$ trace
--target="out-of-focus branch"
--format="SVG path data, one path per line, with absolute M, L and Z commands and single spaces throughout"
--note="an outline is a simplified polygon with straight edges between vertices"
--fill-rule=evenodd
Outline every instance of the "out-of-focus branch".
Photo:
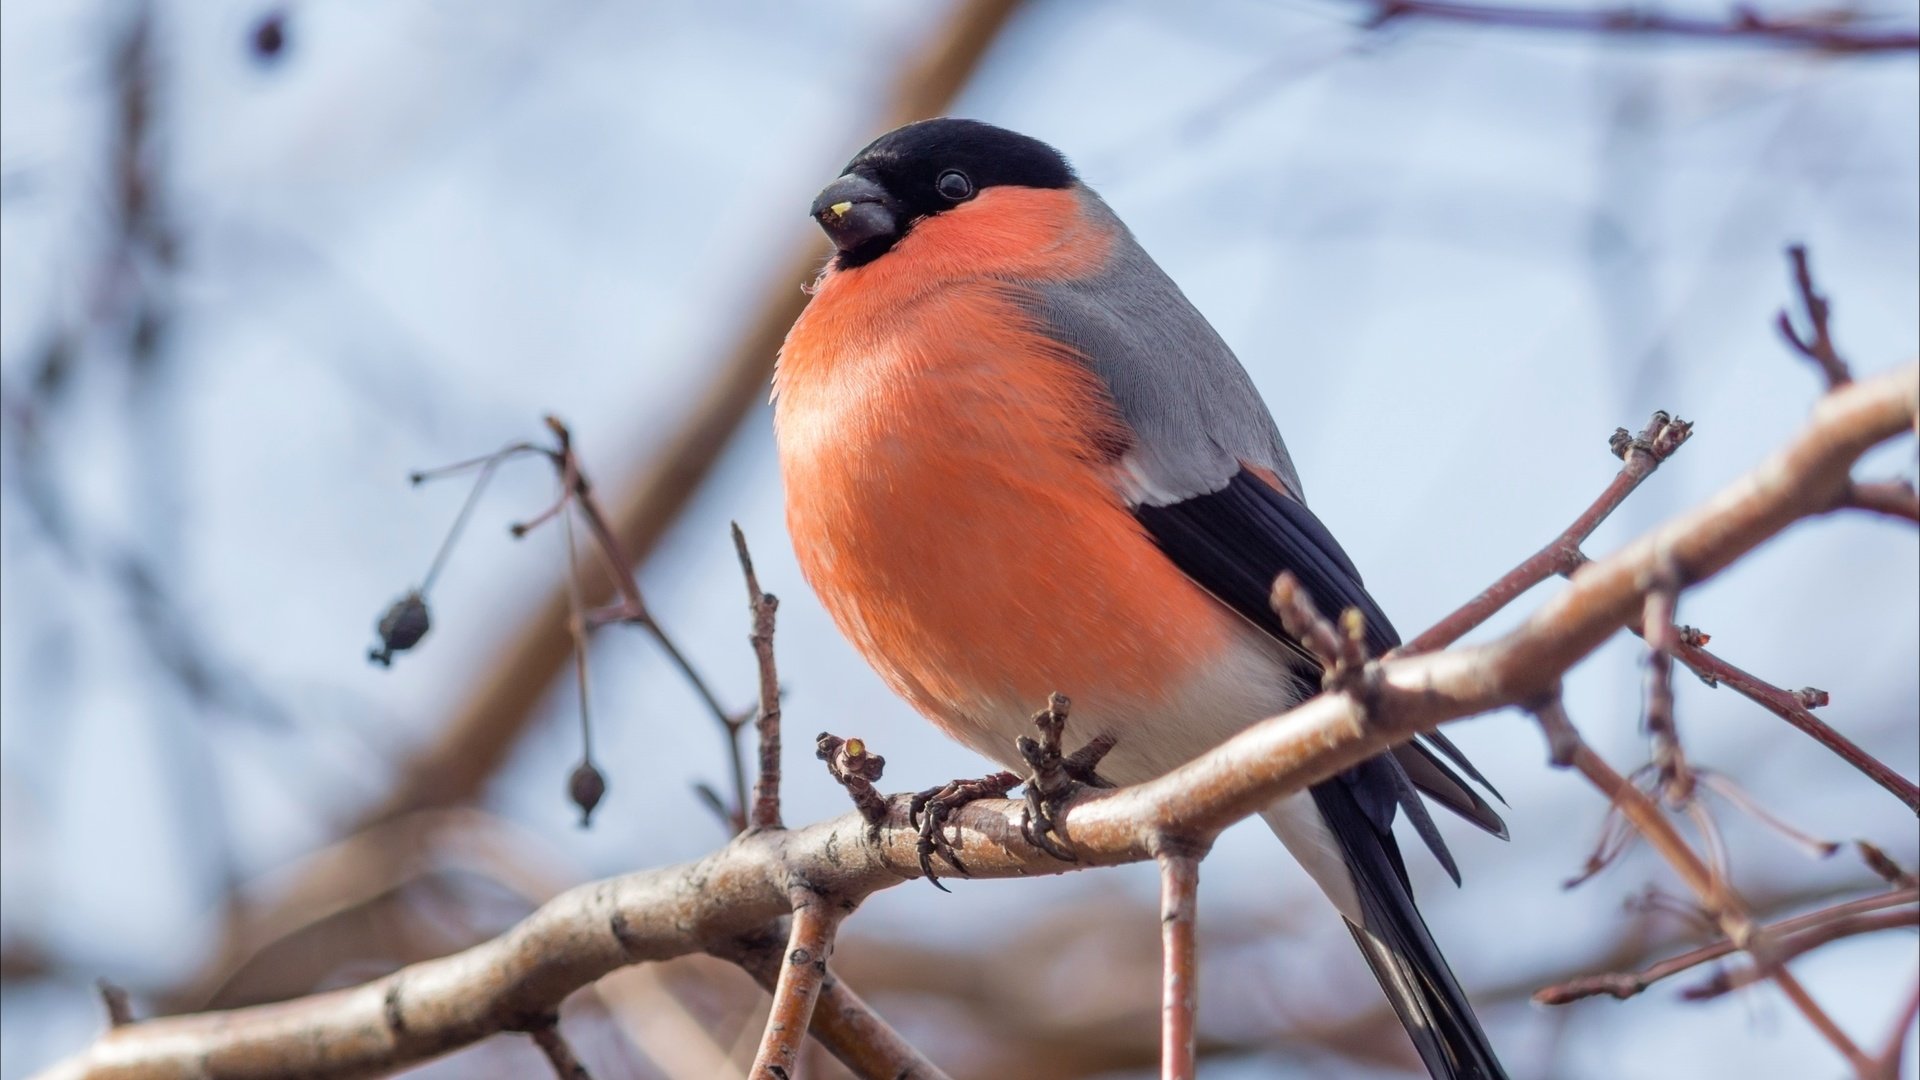
M 1809 332 L 1803 335 L 1795 326 L 1791 315 L 1784 309 L 1776 316 L 1776 327 L 1789 345 L 1816 365 L 1825 379 L 1828 388 L 1832 389 L 1851 381 L 1852 376 L 1831 335 L 1831 306 L 1828 298 L 1818 292 L 1812 278 L 1807 250 L 1804 245 L 1794 244 L 1787 251 L 1797 293 L 1809 324 Z
M 1750 953 L 1815 1029 L 1821 1033 L 1863 1078 L 1870 1076 L 1870 1062 L 1857 1045 L 1814 1000 L 1756 936 L 1753 920 L 1745 902 L 1726 879 L 1695 852 L 1653 801 L 1609 765 L 1585 743 L 1566 716 L 1557 696 L 1552 696 L 1533 710 L 1548 740 L 1553 764 L 1576 770 L 1601 792 L 1686 884 L 1728 938 Z
M 1170 838 L 1203 846 L 1230 824 L 1442 722 L 1517 704 L 1536 706 L 1556 694 L 1562 674 L 1638 615 L 1655 568 L 1670 565 L 1683 588 L 1711 577 L 1794 522 L 1839 507 L 1857 458 L 1880 442 L 1910 430 L 1920 416 L 1920 363 L 1827 394 L 1804 429 L 1768 459 L 1712 499 L 1582 570 L 1518 629 L 1486 645 L 1374 663 L 1365 705 L 1348 694 L 1325 694 L 1253 727 L 1163 777 L 1134 787 L 1082 796 L 1059 816 L 1079 861 L 1061 863 L 1022 840 L 1021 804 L 995 800 L 965 806 L 948 819 L 976 877 L 1028 876 L 1152 858 Z M 897 799 L 886 823 L 874 830 L 857 813 L 793 831 L 750 831 L 701 861 L 581 886 L 557 898 L 503 936 L 450 957 L 418 964 L 366 985 L 271 1006 L 134 1023 L 107 1032 L 88 1051 L 51 1069 L 49 1077 L 304 1075 L 319 1080 L 418 1062 L 555 1008 L 572 991 L 623 965 L 723 947 L 789 914 L 797 884 L 846 906 L 919 874 L 918 836 Z M 1682 878 L 1717 911 L 1740 913 L 1736 900 L 1683 845 L 1669 853 Z M 1658 849 L 1672 829 L 1651 803 L 1614 774 L 1619 803 Z M 1773 976 L 1818 1026 L 1821 1015 L 1783 968 Z M 1839 1046 L 1846 1039 L 1828 1020 L 1822 1028 Z
M 1911 929 L 1920 925 L 1920 909 L 1906 908 L 1832 917 L 1822 921 L 1799 933 L 1771 939 L 1766 947 L 1767 963 L 1720 971 L 1702 983 L 1684 989 L 1683 996 L 1690 1000 L 1710 999 L 1763 980 L 1776 973 L 1780 966 L 1800 955 L 1831 942 L 1850 937 L 1896 929 Z
M 527 1033 L 548 1060 L 554 1071 L 557 1080 L 592 1080 L 591 1076 L 560 1032 L 556 1016 L 549 1015 L 541 1017 L 527 1027 Z
M 1907 1038 L 1916 1026 L 1920 1026 L 1920 977 L 1916 977 L 1914 989 L 1885 1040 L 1885 1045 L 1875 1060 L 1876 1080 L 1899 1080 L 1900 1066 Z
M 1607 995 L 1623 1000 L 1645 991 L 1657 982 L 1739 951 L 1739 946 L 1724 938 L 1630 972 L 1613 972 L 1583 976 L 1536 990 L 1532 999 L 1540 1005 L 1562 1005 L 1593 996 Z M 1779 941 L 1814 931 L 1828 924 L 1920 902 L 1920 889 L 1906 888 L 1842 902 L 1812 912 L 1780 920 L 1757 929 L 1754 935 Z
M 1920 493 L 1909 481 L 1860 482 L 1853 485 L 1846 500 L 1847 507 L 1873 512 L 1913 523 L 1920 523 Z
M 1611 7 L 1586 10 L 1456 2 L 1449 0 L 1381 0 L 1374 7 L 1370 26 L 1411 19 L 1435 20 L 1505 28 L 1596 34 L 1664 36 L 1805 48 L 1838 53 L 1898 52 L 1920 50 L 1920 34 L 1910 29 L 1875 29 L 1856 25 L 1858 18 L 1852 11 L 1815 12 L 1792 20 L 1772 19 L 1744 6 L 1736 6 L 1730 18 L 1706 19 L 1631 7 Z

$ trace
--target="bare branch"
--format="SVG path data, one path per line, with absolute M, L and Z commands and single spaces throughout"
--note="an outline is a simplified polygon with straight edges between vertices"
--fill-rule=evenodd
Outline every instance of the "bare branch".
M 1533 994 L 1532 1000 L 1541 1005 L 1563 1005 L 1592 996 L 1607 995 L 1622 1000 L 1639 994 L 1661 980 L 1740 951 L 1733 942 L 1723 937 L 1714 942 L 1657 962 L 1635 972 L 1614 972 L 1580 977 L 1540 989 Z M 1828 922 L 1902 906 L 1920 903 L 1920 889 L 1905 888 L 1836 904 L 1813 912 L 1780 920 L 1757 929 L 1755 936 L 1779 940 L 1817 928 Z
M 773 1004 L 750 1075 L 753 1080 L 789 1080 L 797 1070 L 800 1050 L 827 973 L 827 963 L 840 922 L 852 905 L 841 906 L 810 890 L 803 890 L 803 895 L 795 898 L 788 947 L 773 993 Z
M 1639 36 L 1659 36 L 1808 48 L 1824 52 L 1845 53 L 1903 52 L 1920 49 L 1920 33 L 1904 29 L 1879 30 L 1856 27 L 1852 11 L 1813 12 L 1794 20 L 1772 20 L 1747 7 L 1738 7 L 1730 18 L 1715 21 L 1637 8 L 1620 7 L 1585 10 L 1455 2 L 1448 0 L 1380 0 L 1369 23 L 1377 27 L 1394 21 L 1417 18 L 1528 30 Z
M 1906 907 L 1899 909 L 1841 915 L 1828 918 L 1798 933 L 1780 937 L 1770 937 L 1766 949 L 1767 961 L 1732 970 L 1723 970 L 1701 984 L 1686 988 L 1681 995 L 1689 1000 L 1707 1000 L 1766 979 L 1795 957 L 1834 941 L 1870 933 L 1920 926 L 1920 908 Z
M 1673 651 L 1677 659 L 1710 685 L 1725 685 L 1777 715 L 1850 764 L 1900 800 L 1913 812 L 1920 815 L 1920 788 L 1813 714 L 1811 706 L 1827 704 L 1826 692 L 1806 688 L 1798 692 L 1789 692 L 1737 667 L 1702 648 L 1681 642 Z
M 1196 1018 L 1199 974 L 1195 934 L 1199 860 L 1195 852 L 1170 848 L 1162 850 L 1158 857 L 1161 875 L 1161 927 L 1163 951 L 1162 1001 L 1161 1010 L 1162 1080 L 1193 1080 L 1196 1070 Z
M 592 1080 L 591 1075 L 574 1053 L 559 1031 L 557 1016 L 549 1015 L 528 1026 L 527 1033 L 547 1058 L 558 1080 Z
M 1626 498 L 1691 436 L 1693 424 L 1658 410 L 1638 436 L 1617 428 L 1608 443 L 1624 465 L 1605 489 L 1560 535 L 1470 601 L 1391 654 L 1402 655 L 1430 652 L 1449 646 L 1535 586 L 1555 575 L 1567 576 L 1587 561 L 1580 547 Z
M 1781 990 L 1807 1019 L 1863 1077 L 1869 1074 L 1870 1061 L 1784 967 L 1779 966 L 1756 939 L 1753 922 L 1744 901 L 1727 880 L 1693 850 L 1652 800 L 1600 758 L 1579 736 L 1568 721 L 1555 696 L 1550 707 L 1538 713 L 1555 763 L 1578 771 L 1611 802 L 1680 877 L 1719 924 L 1727 939 L 1753 954 Z
M 761 589 L 743 532 L 737 523 L 732 523 L 731 533 L 746 584 L 752 618 L 750 642 L 756 657 L 759 675 L 759 704 L 756 723 L 759 752 L 759 765 L 749 823 L 754 829 L 781 828 L 780 799 L 781 764 L 780 759 L 781 694 L 773 650 L 777 598 Z
M 96 981 L 96 987 L 108 1017 L 109 1027 L 116 1028 L 135 1022 L 128 993 L 125 989 L 103 977 Z
M 1669 559 L 1683 586 L 1705 581 L 1794 522 L 1836 508 L 1854 462 L 1875 444 L 1913 429 L 1920 406 L 1920 364 L 1839 388 L 1819 402 L 1803 431 L 1724 492 L 1584 570 L 1517 629 L 1489 644 L 1375 663 L 1379 684 L 1368 709 L 1346 694 L 1322 694 L 1283 716 L 1258 723 L 1188 764 L 1144 785 L 1080 796 L 1061 813 L 1078 862 L 1063 863 L 1021 841 L 1019 803 L 979 802 L 956 811 L 949 826 L 965 833 L 969 871 L 981 877 L 1029 876 L 1152 858 L 1170 825 L 1202 845 L 1234 822 L 1440 723 L 1505 707 L 1551 700 L 1563 673 L 1639 615 L 1651 573 Z M 553 900 L 503 936 L 453 956 L 421 963 L 366 985 L 274 1005 L 129 1024 L 103 1035 L 87 1052 L 54 1068 L 48 1076 L 197 1076 L 211 1069 L 228 1078 L 296 1074 L 319 1080 L 418 1062 L 555 1008 L 565 995 L 621 965 L 720 948 L 787 915 L 797 880 L 846 905 L 919 874 L 918 833 L 895 819 L 872 833 L 863 817 L 851 815 L 796 830 L 751 832 L 699 861 L 581 886 Z M 1751 942 L 1751 928 L 1736 895 L 1710 873 L 1654 805 L 1591 753 L 1562 717 L 1547 726 L 1554 753 L 1600 785 L 1709 907 L 1735 942 Z M 1871 1064 L 1782 968 L 1773 976 L 1790 999 L 1858 1066 Z
M 1816 364 L 1822 373 L 1830 390 L 1850 382 L 1852 377 L 1848 366 L 1839 354 L 1831 336 L 1830 325 L 1831 308 L 1828 299 L 1817 291 L 1812 280 L 1807 252 L 1804 246 L 1796 244 L 1788 248 L 1796 289 L 1811 331 L 1805 336 L 1796 329 L 1789 313 L 1783 309 L 1776 317 L 1777 328 L 1786 341 L 1799 353 Z
M 1845 507 L 1872 512 L 1912 523 L 1920 524 L 1920 494 L 1911 482 L 1904 480 L 1857 482 L 1852 485 L 1844 500 Z
M 1915 987 L 1885 1040 L 1885 1045 L 1875 1061 L 1875 1080 L 1899 1080 L 1900 1066 L 1907 1038 L 1920 1020 L 1920 978 L 1916 978 Z

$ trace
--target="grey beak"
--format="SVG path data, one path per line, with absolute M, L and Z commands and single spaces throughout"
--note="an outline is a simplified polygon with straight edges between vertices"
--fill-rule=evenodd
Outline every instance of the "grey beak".
M 850 251 L 878 239 L 897 236 L 899 224 L 897 216 L 891 207 L 892 200 L 884 189 L 864 176 L 848 174 L 838 178 L 821 191 L 812 205 L 810 214 L 821 226 L 840 252 Z

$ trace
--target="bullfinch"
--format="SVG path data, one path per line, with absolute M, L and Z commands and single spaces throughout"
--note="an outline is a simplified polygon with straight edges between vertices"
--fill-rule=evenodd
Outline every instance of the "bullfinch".
M 1276 575 L 1289 570 L 1324 612 L 1359 609 L 1376 655 L 1399 640 L 1340 545 L 1310 510 L 1277 426 L 1230 348 L 1060 153 L 1043 142 L 977 121 L 938 118 L 901 127 L 862 149 L 811 206 L 836 250 L 781 350 L 775 378 L 775 423 L 791 534 L 803 573 L 838 625 L 887 683 L 946 733 L 991 759 L 1019 768 L 1015 741 L 1052 691 L 1070 697 L 1076 734 L 1113 742 L 1099 774 L 1120 785 L 1150 780 L 1319 691 L 1318 664 L 1283 628 L 1268 602 Z M 1427 735 L 1270 807 L 1262 816 L 1337 907 L 1434 1078 L 1501 1078 L 1505 1072 L 1415 906 L 1392 822 L 1403 812 L 1457 884 L 1459 874 L 1422 800 L 1423 795 L 1501 837 L 1504 823 L 1459 774 L 1487 783 L 1443 736 Z

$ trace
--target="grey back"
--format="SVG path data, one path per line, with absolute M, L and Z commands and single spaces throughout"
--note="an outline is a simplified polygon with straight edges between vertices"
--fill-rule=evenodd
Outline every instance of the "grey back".
M 1098 195 L 1082 186 L 1079 193 L 1089 212 L 1113 229 L 1114 245 L 1108 265 L 1091 278 L 1044 284 L 1038 291 L 1036 312 L 1059 338 L 1077 348 L 1103 380 L 1137 441 L 1126 460 L 1140 486 L 1140 501 L 1157 506 L 1221 489 L 1245 463 L 1271 469 L 1297 498 L 1305 497 L 1279 431 L 1246 372 L 1223 340 Z

